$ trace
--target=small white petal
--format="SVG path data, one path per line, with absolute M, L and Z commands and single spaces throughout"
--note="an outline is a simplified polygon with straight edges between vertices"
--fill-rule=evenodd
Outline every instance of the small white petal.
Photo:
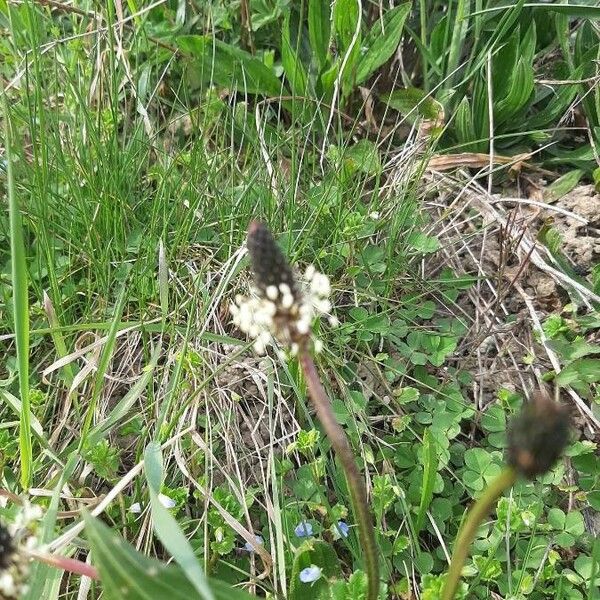
M 322 296 L 329 296 L 331 289 L 329 278 L 325 275 L 321 273 L 317 272 L 312 279 L 311 284 L 311 290 L 316 294 Z
M 130 512 L 136 514 L 140 514 L 142 511 L 141 503 L 137 502 L 133 504 L 132 504 L 129 509 Z
M 339 326 L 339 322 L 338 318 L 334 316 L 330 316 L 328 319 L 329 325 L 333 328 L 337 327 Z
M 296 356 L 298 354 L 299 350 L 299 344 L 294 342 L 291 346 L 291 352 L 292 356 Z
M 315 267 L 311 263 L 307 268 L 305 272 L 305 278 L 308 282 L 309 281 L 314 277 L 316 271 Z
M 310 322 L 304 319 L 301 319 L 297 321 L 296 328 L 299 334 L 303 335 L 307 334 L 310 330 Z
M 290 309 L 294 302 L 294 297 L 290 294 L 284 294 L 282 299 L 281 304 L 284 309 Z
M 276 300 L 278 296 L 278 290 L 276 286 L 275 285 L 271 285 L 266 288 L 266 296 L 271 300 Z
M 307 302 L 302 304 L 299 308 L 299 312 L 303 317 L 307 317 L 312 319 L 313 313 L 313 307 L 311 303 Z
M 380 218 L 380 214 L 378 211 L 374 211 L 369 214 L 369 217 L 374 220 L 378 220 Z
M 158 499 L 159 501 L 165 508 L 170 509 L 175 507 L 176 506 L 176 502 L 174 500 L 167 496 L 161 493 L 158 494 Z
M 6 572 L 0 575 L 0 592 L 3 592 L 5 596 L 10 597 L 16 595 L 16 588 L 13 576 Z
M 314 341 L 314 350 L 317 354 L 322 352 L 323 348 L 323 344 L 322 340 L 318 339 Z
M 325 299 L 315 302 L 315 305 L 318 311 L 323 314 L 329 313 L 331 310 L 332 306 L 330 301 L 326 299 Z
M 291 294 L 291 290 L 288 284 L 284 283 L 282 283 L 279 285 L 279 289 L 283 295 L 290 294 Z
M 260 355 L 261 355 L 265 354 L 266 348 L 265 349 L 265 344 L 262 339 L 258 338 L 253 342 L 253 347 L 256 353 Z

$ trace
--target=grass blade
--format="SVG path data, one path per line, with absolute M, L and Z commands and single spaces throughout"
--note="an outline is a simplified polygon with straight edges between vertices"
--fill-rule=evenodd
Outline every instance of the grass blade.
M 144 456 L 145 467 L 151 501 L 151 509 L 154 527 L 159 538 L 165 547 L 184 571 L 188 579 L 204 600 L 216 600 L 191 546 L 174 518 L 162 504 L 158 498 L 163 475 L 162 455 L 159 444 L 151 443 L 146 448 Z
M 125 302 L 127 295 L 127 286 L 123 286 L 120 296 L 115 307 L 113 318 L 99 361 L 96 374 L 92 396 L 83 423 L 80 441 L 80 449 L 85 448 L 89 431 L 92 424 L 94 413 L 102 391 L 104 376 L 107 370 L 115 348 L 117 335 Z
M 424 525 L 427 511 L 433 497 L 433 490 L 438 467 L 435 441 L 431 434 L 429 429 L 426 429 L 423 436 L 422 460 L 423 468 L 423 481 L 421 491 L 421 496 L 419 509 L 415 523 L 415 535 L 418 535 Z
M 29 395 L 29 315 L 28 278 L 21 216 L 16 195 L 13 169 L 12 128 L 6 93 L 3 95 L 5 114 L 5 141 L 6 151 L 11 257 L 11 269 L 13 293 L 13 314 L 18 367 L 19 386 L 21 401 L 19 436 L 20 459 L 21 467 L 20 481 L 23 489 L 27 489 L 31 486 L 32 467 L 31 421 Z

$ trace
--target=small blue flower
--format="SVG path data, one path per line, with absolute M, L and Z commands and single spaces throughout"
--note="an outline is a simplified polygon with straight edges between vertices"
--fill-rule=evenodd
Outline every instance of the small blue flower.
M 340 536 L 345 538 L 348 537 L 349 533 L 349 526 L 346 522 L 342 521 L 338 521 L 336 526 L 335 527 Z
M 321 577 L 322 573 L 322 569 L 314 564 L 302 570 L 299 575 L 301 582 L 306 583 L 312 583 L 316 581 Z
M 301 521 L 294 530 L 295 535 L 300 538 L 305 537 L 310 537 L 313 533 L 313 528 L 311 523 L 307 521 Z
M 246 542 L 243 548 L 247 551 L 250 552 L 254 552 L 256 547 L 249 543 L 251 542 Z M 263 538 L 259 535 L 255 535 L 256 546 L 257 545 L 262 545 L 265 543 L 264 542 Z

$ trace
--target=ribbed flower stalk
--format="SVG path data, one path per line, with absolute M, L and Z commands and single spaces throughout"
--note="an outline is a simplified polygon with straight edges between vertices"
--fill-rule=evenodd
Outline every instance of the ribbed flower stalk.
M 521 411 L 510 423 L 508 433 L 507 467 L 491 482 L 469 512 L 456 540 L 450 565 L 441 600 L 452 600 L 458 587 L 464 563 L 479 525 L 496 504 L 498 498 L 513 485 L 519 476 L 532 479 L 549 471 L 561 455 L 569 440 L 570 427 L 568 414 L 565 408 L 555 402 L 545 393 L 540 391 L 535 393 L 532 402 L 525 404 Z
M 331 315 L 330 290 L 329 279 L 311 266 L 307 268 L 303 279 L 297 276 L 269 230 L 263 223 L 252 222 L 248 229 L 247 246 L 254 276 L 255 294 L 250 298 L 238 297 L 231 309 L 235 324 L 254 340 L 254 347 L 260 353 L 264 352 L 268 344 L 277 342 L 298 356 L 315 410 L 345 473 L 364 555 L 368 584 L 367 600 L 377 600 L 379 589 L 379 569 L 372 513 L 369 508 L 365 483 L 356 464 L 355 457 L 346 434 L 335 418 L 329 399 L 321 382 L 311 352 L 321 350 L 321 341 L 312 339 L 312 322 L 321 315 L 327 315 L 330 325 L 335 326 L 337 320 Z

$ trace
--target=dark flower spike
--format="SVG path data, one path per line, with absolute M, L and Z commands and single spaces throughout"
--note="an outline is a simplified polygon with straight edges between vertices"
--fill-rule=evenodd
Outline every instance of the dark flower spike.
M 278 290 L 282 284 L 287 286 L 292 297 L 297 300 L 298 293 L 297 284 L 291 266 L 276 242 L 270 230 L 261 222 L 254 221 L 249 225 L 247 240 L 247 246 L 251 261 L 256 286 L 263 295 L 267 295 L 267 290 L 273 286 Z
M 561 455 L 569 440 L 570 423 L 568 413 L 566 409 L 552 400 L 546 392 L 536 392 L 532 402 L 525 404 L 520 414 L 513 418 L 508 431 L 508 463 L 520 474 L 530 479 L 549 471 Z
M 12 563 L 14 559 L 15 548 L 9 530 L 0 522 L 0 571 L 7 569 Z

